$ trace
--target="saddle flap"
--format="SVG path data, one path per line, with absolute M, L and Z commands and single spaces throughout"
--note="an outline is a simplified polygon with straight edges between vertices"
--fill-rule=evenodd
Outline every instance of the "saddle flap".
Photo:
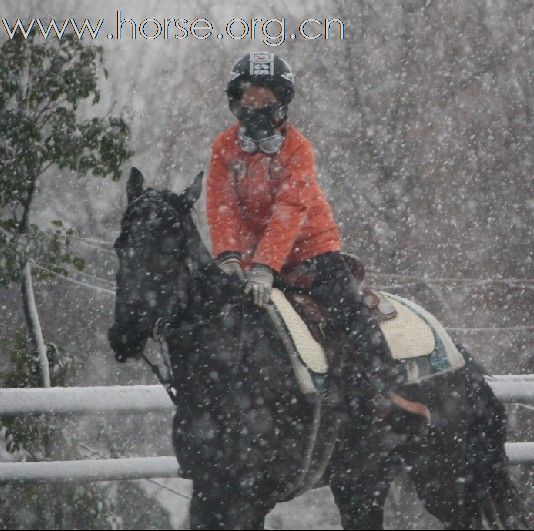
M 272 300 L 277 311 L 281 316 L 290 335 L 296 351 L 300 356 L 304 355 L 306 358 L 306 366 L 312 373 L 319 374 L 326 374 L 328 370 L 328 364 L 323 347 L 323 339 L 317 339 L 312 333 L 312 329 L 302 318 L 286 295 L 281 291 L 277 289 L 273 289 L 272 296 Z M 301 304 L 300 309 L 304 308 Z
M 315 300 L 310 296 L 302 293 L 291 291 L 284 292 L 287 298 L 290 302 L 297 313 L 304 322 L 315 340 L 320 343 L 320 342 L 324 341 L 324 332 L 326 325 L 326 319 L 321 308 Z

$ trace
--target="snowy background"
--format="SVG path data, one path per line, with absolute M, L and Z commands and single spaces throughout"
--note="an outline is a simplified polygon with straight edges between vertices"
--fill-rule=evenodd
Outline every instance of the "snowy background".
M 120 113 L 131 124 L 133 159 L 123 168 L 125 177 L 133 164 L 142 170 L 149 185 L 182 191 L 201 168 L 207 170 L 210 145 L 217 133 L 232 123 L 224 92 L 232 61 L 251 50 L 266 49 L 277 52 L 291 63 L 296 76 L 296 97 L 290 108 L 290 120 L 310 138 L 315 148 L 320 181 L 342 229 L 344 248 L 361 256 L 377 285 L 417 301 L 433 313 L 480 359 L 490 373 L 534 373 L 534 269 L 533 265 L 534 195 L 534 5 L 531 0 L 277 1 L 130 1 L 1 0 L 1 18 L 102 18 L 112 21 L 118 8 L 131 18 L 204 17 L 220 25 L 232 17 L 287 17 L 290 30 L 305 18 L 338 17 L 346 23 L 346 40 L 291 40 L 273 49 L 256 40 L 109 41 L 100 38 L 110 78 L 101 80 L 101 103 L 81 110 L 85 117 Z M 41 181 L 32 222 L 44 225 L 57 218 L 84 234 L 75 249 L 88 261 L 85 273 L 37 286 L 37 301 L 46 334 L 76 358 L 76 374 L 71 385 L 155 383 L 141 364 L 116 365 L 106 340 L 106 331 L 112 320 L 116 260 L 111 248 L 125 204 L 125 181 L 114 183 L 91 177 L 79 181 L 66 172 L 52 170 Z M 98 426 L 114 421 L 124 447 L 123 455 L 171 455 L 169 418 L 148 415 L 80 419 L 77 430 L 91 448 L 99 448 Z M 278 507 L 269 520 L 270 527 L 328 527 L 340 523 L 327 489 Z M 417 504 L 407 484 L 401 499 L 398 489 L 389 499 L 388 525 L 404 527 L 434 525 Z M 172 491 L 189 492 L 188 482 L 166 481 L 158 485 L 143 481 L 148 491 L 173 512 L 173 526 L 184 525 L 188 501 Z M 0 359 L 3 364 L 2 344 L 23 321 L 18 292 L 0 291 Z M 522 410 L 512 407 L 509 440 L 534 440 L 534 422 Z M 532 492 L 532 477 L 517 467 L 525 493 Z M 206 234 L 203 208 L 198 221 Z

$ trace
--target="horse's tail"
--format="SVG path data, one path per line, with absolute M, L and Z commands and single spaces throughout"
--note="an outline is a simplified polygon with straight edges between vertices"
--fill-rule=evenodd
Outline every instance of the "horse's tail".
M 497 398 L 485 378 L 485 370 L 475 362 L 469 352 L 460 346 L 458 347 L 466 359 L 465 373 L 467 382 L 468 401 L 471 409 L 471 424 L 468 430 L 468 451 L 470 472 L 466 483 L 466 515 L 471 521 L 472 528 L 479 529 L 485 524 L 493 528 L 517 529 L 522 528 L 529 529 L 530 519 L 517 490 L 510 476 L 508 468 L 508 459 L 505 452 L 506 430 L 506 414 L 504 406 Z

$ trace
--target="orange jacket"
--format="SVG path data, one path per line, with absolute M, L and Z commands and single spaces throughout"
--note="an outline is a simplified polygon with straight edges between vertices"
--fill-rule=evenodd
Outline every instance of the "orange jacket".
M 243 254 L 242 265 L 247 269 L 252 262 L 264 264 L 279 272 L 284 265 L 292 265 L 328 251 L 340 251 L 340 234 L 329 205 L 317 182 L 313 150 L 310 142 L 298 129 L 288 122 L 286 126 L 286 136 L 281 150 L 275 155 L 268 155 L 259 151 L 253 154 L 242 151 L 237 140 L 238 122 L 218 135 L 212 146 L 210 166 L 207 182 L 207 215 L 214 257 L 226 251 L 237 251 Z

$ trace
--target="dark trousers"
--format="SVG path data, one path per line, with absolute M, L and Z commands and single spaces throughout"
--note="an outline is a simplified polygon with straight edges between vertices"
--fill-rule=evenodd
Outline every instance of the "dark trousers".
M 363 303 L 363 298 L 359 292 L 356 280 L 339 252 L 326 252 L 302 263 L 306 270 L 313 274 L 314 282 L 310 293 L 319 299 L 321 303 L 326 309 L 330 321 L 344 336 L 349 343 L 355 343 L 358 351 L 358 361 L 375 390 L 380 393 L 394 392 L 405 380 L 405 370 L 403 365 L 392 358 L 388 344 L 378 324 L 368 307 Z

